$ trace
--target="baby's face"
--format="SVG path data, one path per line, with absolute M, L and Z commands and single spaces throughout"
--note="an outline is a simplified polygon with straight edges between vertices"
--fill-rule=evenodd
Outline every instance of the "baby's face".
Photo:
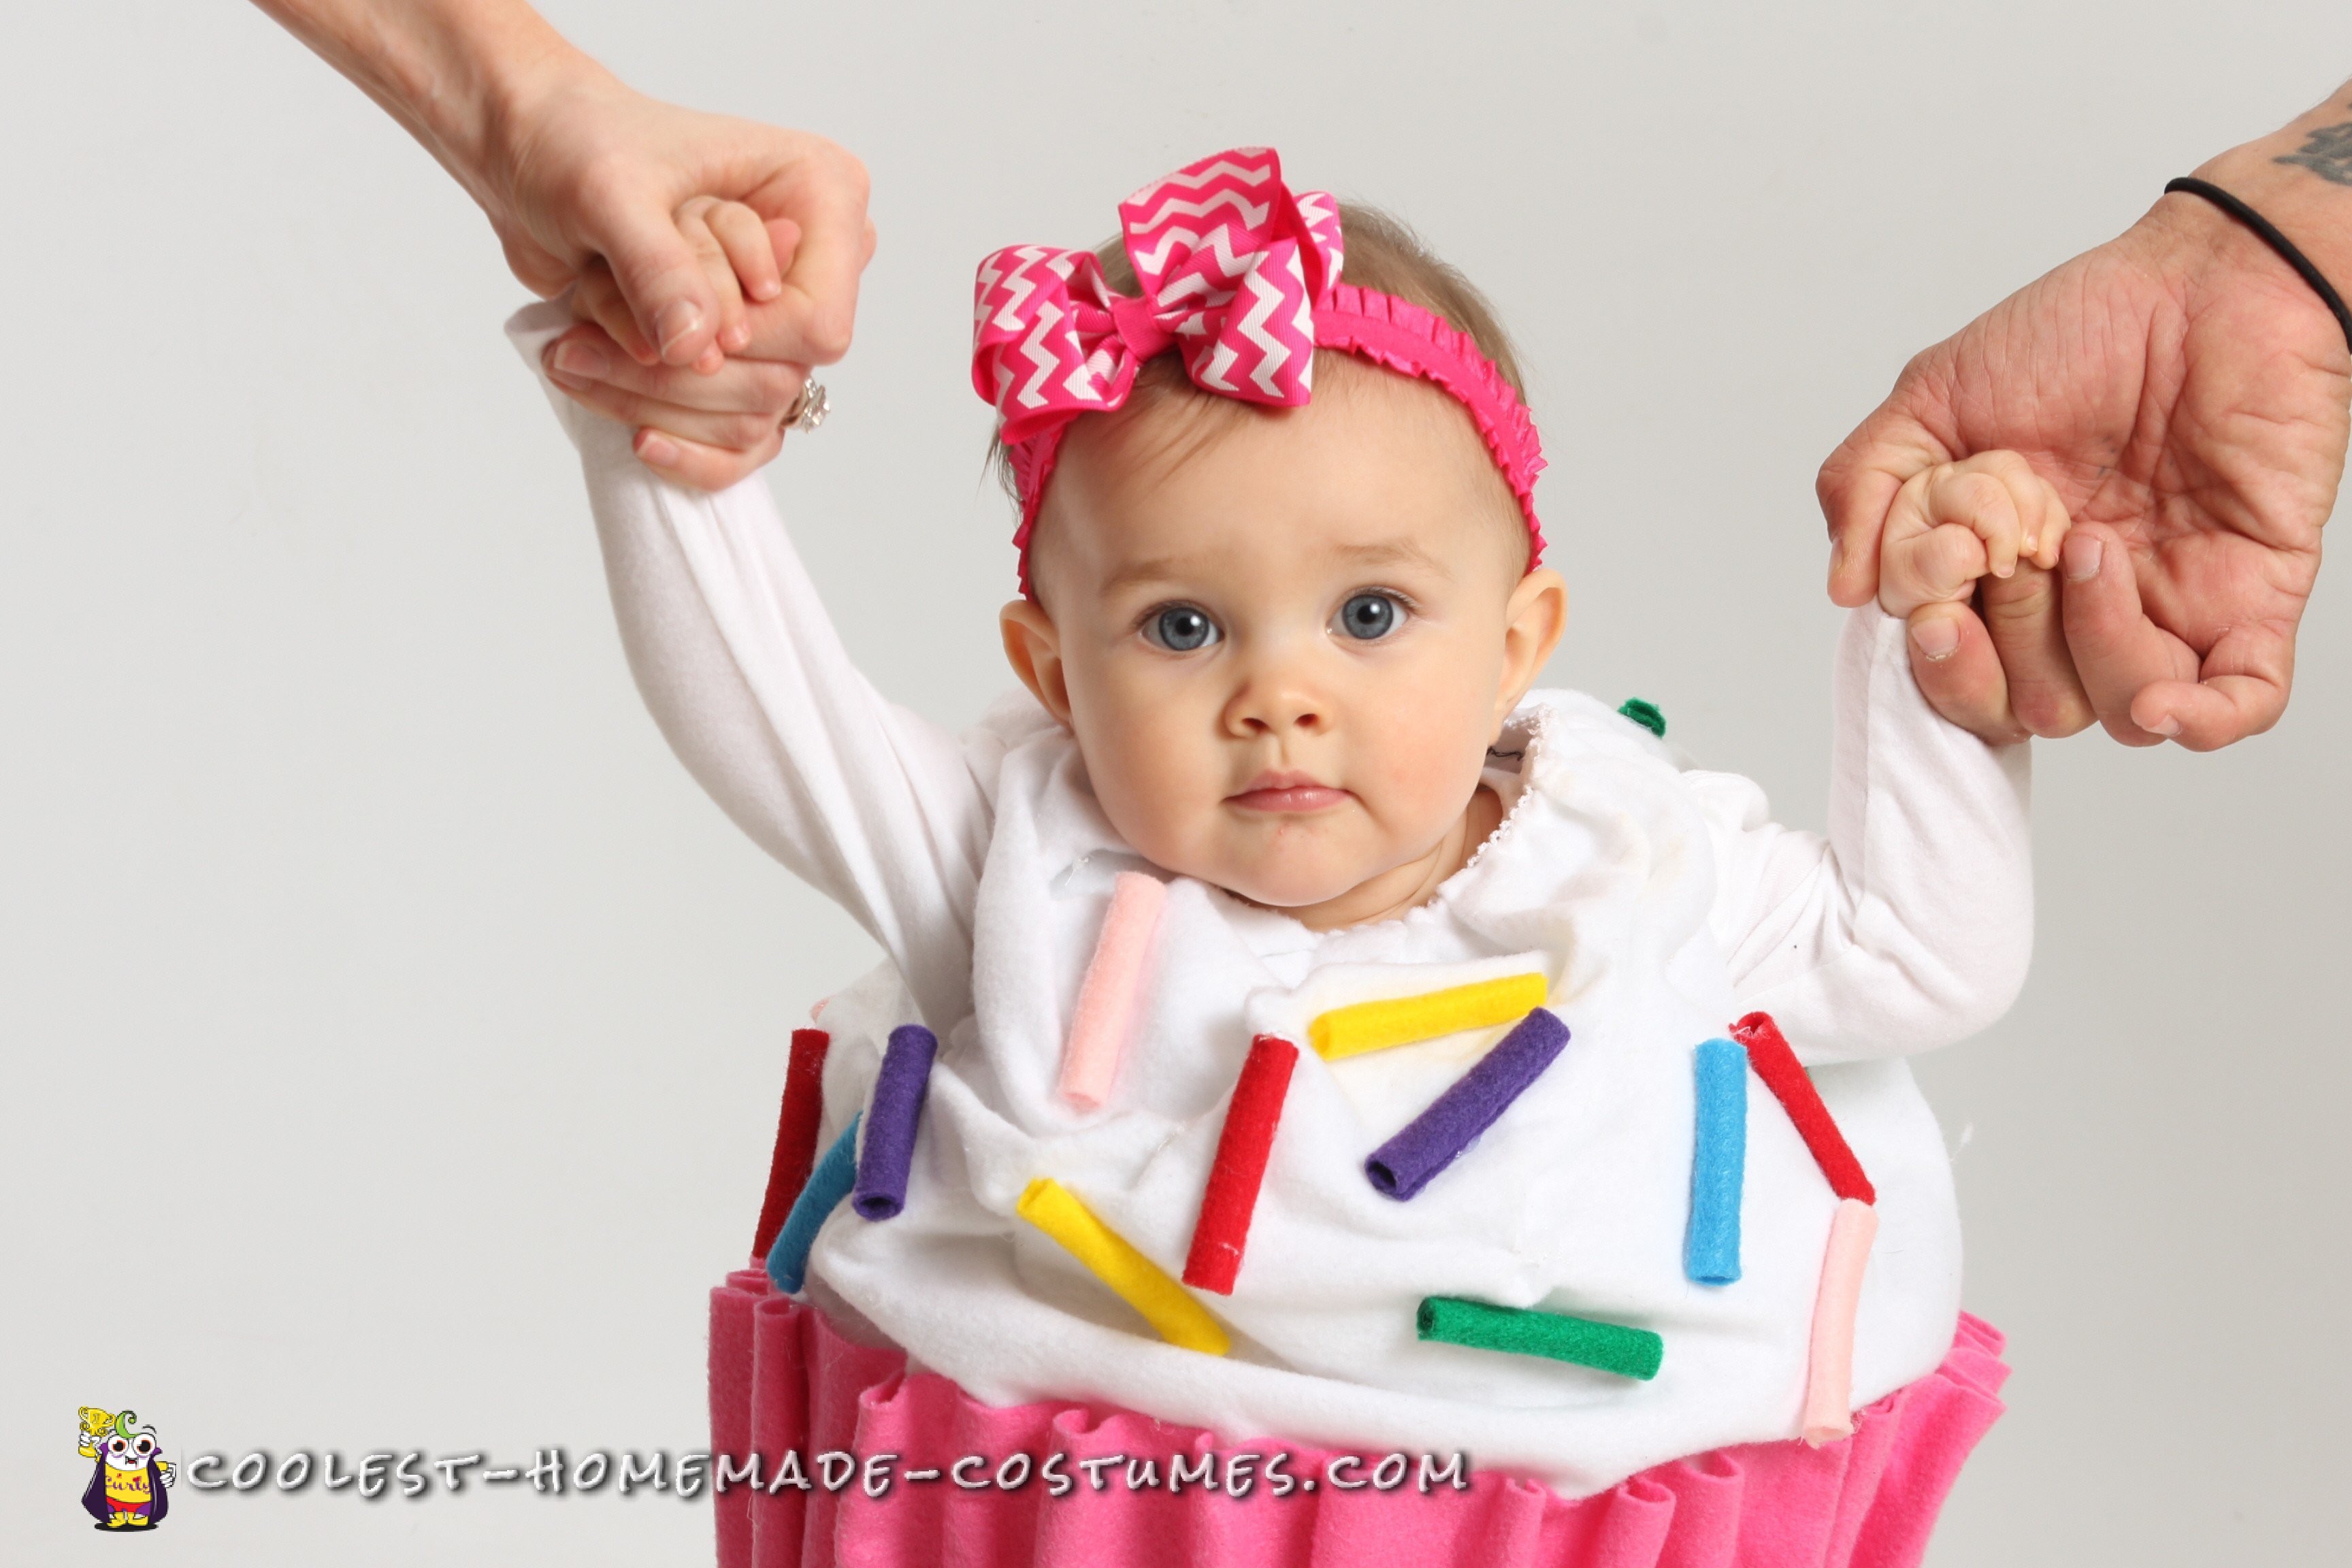
M 1378 892 L 1391 886 L 1407 903 L 1421 870 L 1451 871 L 1488 746 L 1558 641 L 1566 594 L 1556 573 L 1523 573 L 1527 544 L 1517 508 L 1465 413 L 1441 391 L 1384 372 L 1327 358 L 1313 403 L 1297 409 L 1207 416 L 1086 416 L 1065 437 L 1033 559 L 1042 602 L 1006 607 L 1007 653 L 1043 701 L 1074 732 L 1099 804 L 1120 835 L 1152 863 L 1328 926 L 1391 912 Z

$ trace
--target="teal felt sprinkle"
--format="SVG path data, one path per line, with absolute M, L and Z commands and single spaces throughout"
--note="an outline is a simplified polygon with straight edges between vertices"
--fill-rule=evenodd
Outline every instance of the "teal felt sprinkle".
M 790 1294 L 800 1290 L 804 1282 L 808 1257 L 818 1231 L 833 1211 L 850 1194 L 856 1178 L 856 1144 L 860 1116 L 855 1115 L 813 1171 L 778 1233 L 766 1259 L 767 1273 L 779 1289 Z
M 1645 700 L 1633 697 L 1622 703 L 1617 710 L 1619 714 L 1649 730 L 1662 740 L 1666 732 L 1666 721 L 1660 708 Z
M 1653 1331 L 1546 1311 L 1504 1307 L 1458 1298 L 1433 1296 L 1421 1301 L 1415 1319 L 1419 1339 L 1564 1361 L 1644 1381 L 1654 1377 L 1663 1361 L 1663 1340 Z

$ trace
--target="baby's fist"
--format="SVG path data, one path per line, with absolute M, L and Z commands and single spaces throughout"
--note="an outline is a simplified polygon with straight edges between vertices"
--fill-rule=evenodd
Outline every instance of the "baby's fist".
M 2036 475 L 2022 457 L 2011 451 L 1992 451 L 1927 469 L 1904 483 L 1887 517 L 1881 542 L 1879 604 L 1888 614 L 1906 617 L 1924 605 L 1967 600 L 1982 576 L 2011 577 L 2021 559 L 2046 570 L 2054 567 L 2070 520 L 2054 488 Z

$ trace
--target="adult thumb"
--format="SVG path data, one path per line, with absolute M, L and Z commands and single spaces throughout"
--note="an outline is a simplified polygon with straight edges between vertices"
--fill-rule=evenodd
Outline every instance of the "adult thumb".
M 719 321 L 717 303 L 698 257 L 680 234 L 669 212 L 651 208 L 621 212 L 599 247 L 646 342 L 656 344 L 660 361 L 676 366 L 694 363 L 714 342 Z

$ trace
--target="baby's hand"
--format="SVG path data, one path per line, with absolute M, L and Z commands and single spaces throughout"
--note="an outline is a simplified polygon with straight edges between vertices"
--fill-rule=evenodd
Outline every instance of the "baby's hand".
M 2054 567 L 2070 521 L 2056 490 L 2013 451 L 1992 451 L 1927 469 L 1904 483 L 1888 515 L 1880 544 L 1879 604 L 1888 614 L 1907 617 L 1923 605 L 1967 600 L 1982 576 L 2011 577 L 2022 559 L 2046 571 Z
M 718 301 L 720 318 L 715 339 L 691 368 L 706 375 L 718 372 L 728 355 L 743 350 L 752 340 L 744 300 L 765 303 L 778 298 L 799 238 L 799 227 L 789 219 L 763 220 L 754 209 L 743 204 L 698 195 L 682 204 L 674 216 L 679 233 L 692 249 Z M 660 363 L 659 350 L 645 337 L 611 270 L 601 259 L 583 269 L 572 297 L 574 316 L 597 322 L 632 357 L 646 366 Z

